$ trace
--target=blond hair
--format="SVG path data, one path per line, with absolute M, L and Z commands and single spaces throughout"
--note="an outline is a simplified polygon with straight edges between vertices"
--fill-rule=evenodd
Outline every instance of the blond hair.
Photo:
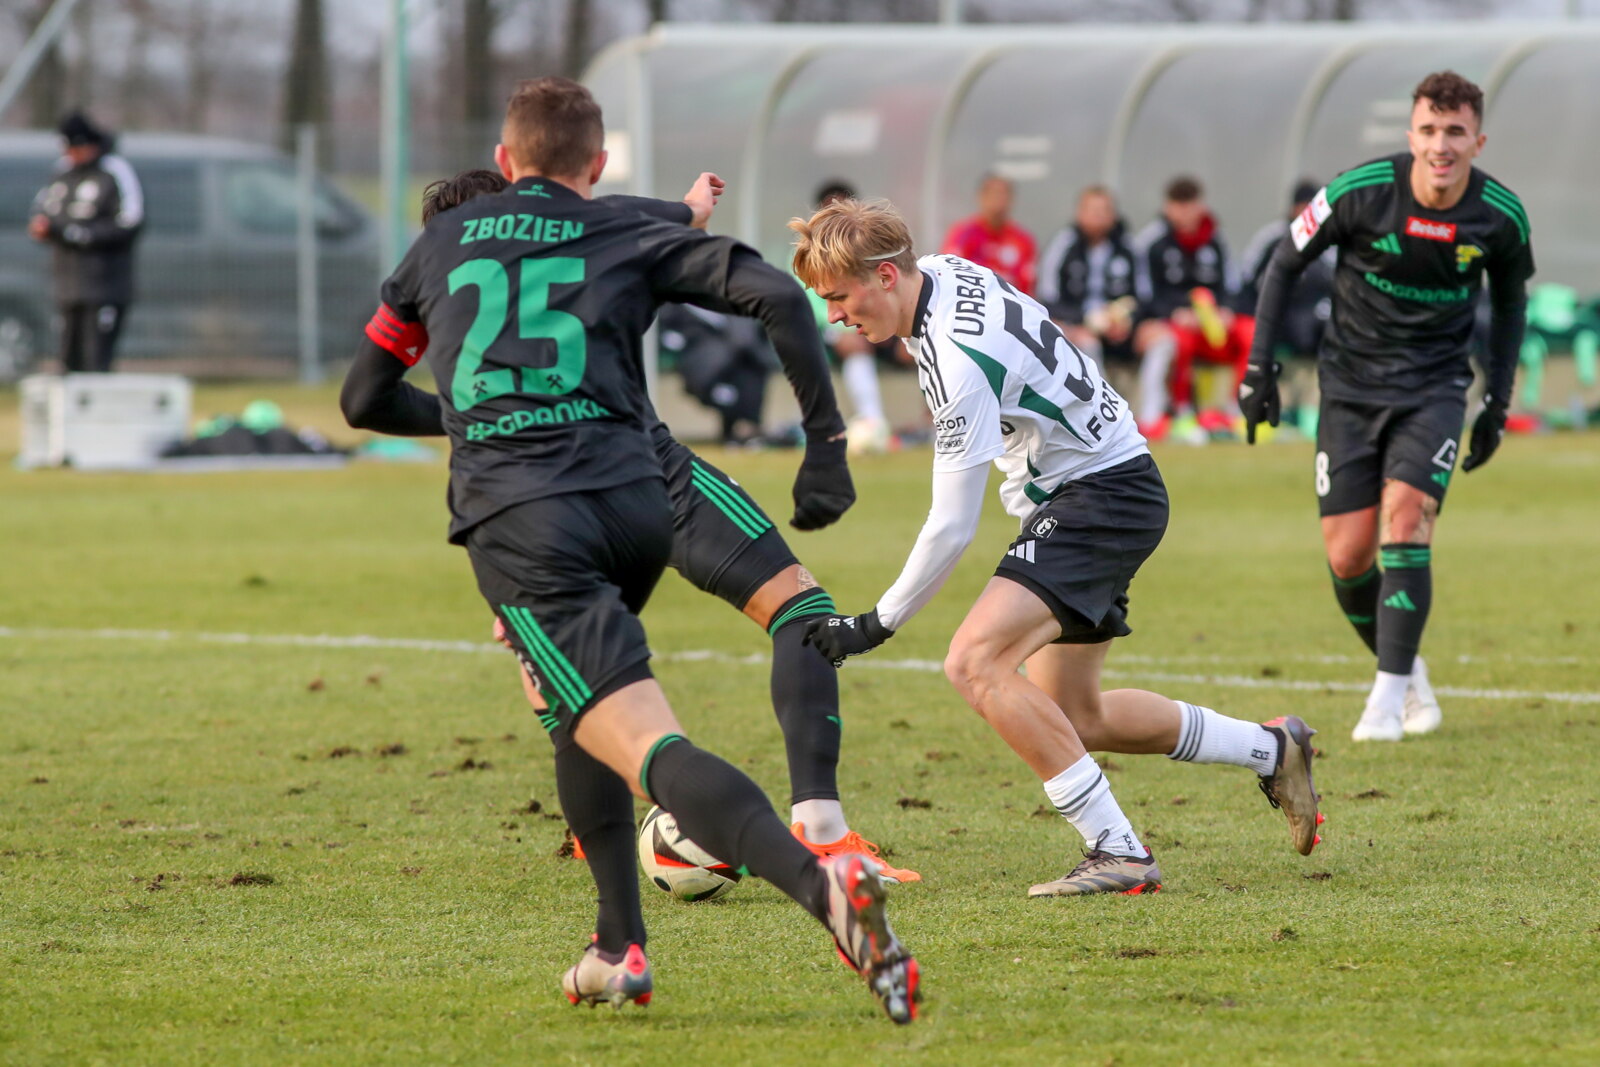
M 890 262 L 906 274 L 915 271 L 917 258 L 907 224 L 896 208 L 886 200 L 862 201 L 851 198 L 835 200 L 820 208 L 808 219 L 792 218 L 787 226 L 797 234 L 793 263 L 794 274 L 810 288 L 852 277 L 866 277 L 879 262 Z

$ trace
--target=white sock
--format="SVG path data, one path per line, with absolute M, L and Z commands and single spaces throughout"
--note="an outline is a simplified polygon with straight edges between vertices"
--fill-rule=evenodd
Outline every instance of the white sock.
M 1367 702 L 1368 706 L 1392 711 L 1398 715 L 1402 711 L 1406 689 L 1411 680 L 1411 675 L 1386 672 L 1380 670 L 1376 674 L 1375 681 Z
M 836 799 L 811 799 L 792 804 L 790 823 L 801 823 L 806 839 L 815 844 L 829 844 L 845 836 L 849 829 L 844 816 L 841 802 Z
M 1167 336 L 1152 346 L 1142 355 L 1139 372 L 1140 392 L 1138 421 L 1143 422 L 1155 422 L 1165 414 L 1168 398 L 1166 383 L 1167 374 L 1176 352 L 1176 340 Z
M 1143 858 L 1148 851 L 1139 840 L 1111 792 L 1108 781 L 1092 757 L 1088 754 L 1043 784 L 1045 792 L 1058 812 L 1062 814 L 1084 838 L 1086 846 L 1117 855 Z
M 1179 701 L 1181 720 L 1178 741 L 1168 757 L 1174 760 L 1197 763 L 1222 763 L 1246 767 L 1261 775 L 1271 775 L 1276 768 L 1278 753 L 1278 738 L 1260 724 L 1226 717 L 1211 709 Z
M 871 354 L 847 357 L 842 362 L 842 378 L 856 417 L 866 417 L 882 420 L 884 416 L 875 359 Z

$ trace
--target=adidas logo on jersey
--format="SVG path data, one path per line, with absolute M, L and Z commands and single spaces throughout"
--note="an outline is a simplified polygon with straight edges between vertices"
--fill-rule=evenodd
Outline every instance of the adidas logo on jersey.
M 1391 233 L 1371 243 L 1372 247 L 1389 254 L 1402 254 L 1402 249 L 1395 234 Z
M 1009 549 L 1007 555 L 1031 563 L 1035 563 L 1035 541 L 1030 539 L 1016 545 Z

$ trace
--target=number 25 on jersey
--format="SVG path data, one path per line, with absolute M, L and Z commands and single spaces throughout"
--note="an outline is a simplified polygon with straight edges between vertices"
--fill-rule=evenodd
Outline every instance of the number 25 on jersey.
M 501 338 L 510 322 L 512 284 L 506 267 L 495 259 L 482 258 L 465 261 L 447 276 L 451 295 L 470 285 L 478 290 L 478 311 L 464 339 L 452 381 L 451 399 L 456 410 L 463 411 L 505 394 L 564 395 L 579 387 L 587 367 L 587 346 L 583 322 L 575 315 L 548 307 L 550 286 L 584 281 L 585 261 L 574 257 L 529 258 L 518 263 L 519 282 L 516 304 L 516 337 L 521 340 L 548 340 L 554 342 L 555 358 L 549 367 L 507 366 L 483 370 L 485 355 Z

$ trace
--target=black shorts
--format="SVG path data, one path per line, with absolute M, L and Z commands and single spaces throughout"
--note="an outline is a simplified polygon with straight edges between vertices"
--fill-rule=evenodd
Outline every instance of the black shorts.
M 646 635 L 638 617 L 666 566 L 670 550 L 670 502 L 663 481 L 649 478 L 609 489 L 552 496 L 514 506 L 470 528 L 465 544 L 481 591 L 549 706 L 540 719 L 559 746 L 569 742 L 576 719 L 597 701 L 628 684 L 651 676 Z
M 1148 454 L 1066 484 L 1024 520 L 1022 530 L 996 569 L 996 574 L 1025 586 L 1049 606 L 1061 624 L 1062 633 L 1055 643 L 1094 644 L 1132 633 L 1127 623 L 1129 583 L 1160 542 L 1168 523 L 1169 505 L 1166 489 L 1153 460 Z
M 1442 504 L 1453 472 L 1465 415 L 1465 397 L 1429 398 L 1413 404 L 1372 403 L 1331 398 L 1324 395 L 1318 423 L 1314 478 L 1320 513 L 1324 517 L 1365 509 L 1379 504 L 1384 483 L 1391 478 L 1423 491 Z
M 799 562 L 772 521 L 737 483 L 673 438 L 657 437 L 656 443 L 673 509 L 670 565 L 692 584 L 742 610 L 752 595 L 774 576 Z

